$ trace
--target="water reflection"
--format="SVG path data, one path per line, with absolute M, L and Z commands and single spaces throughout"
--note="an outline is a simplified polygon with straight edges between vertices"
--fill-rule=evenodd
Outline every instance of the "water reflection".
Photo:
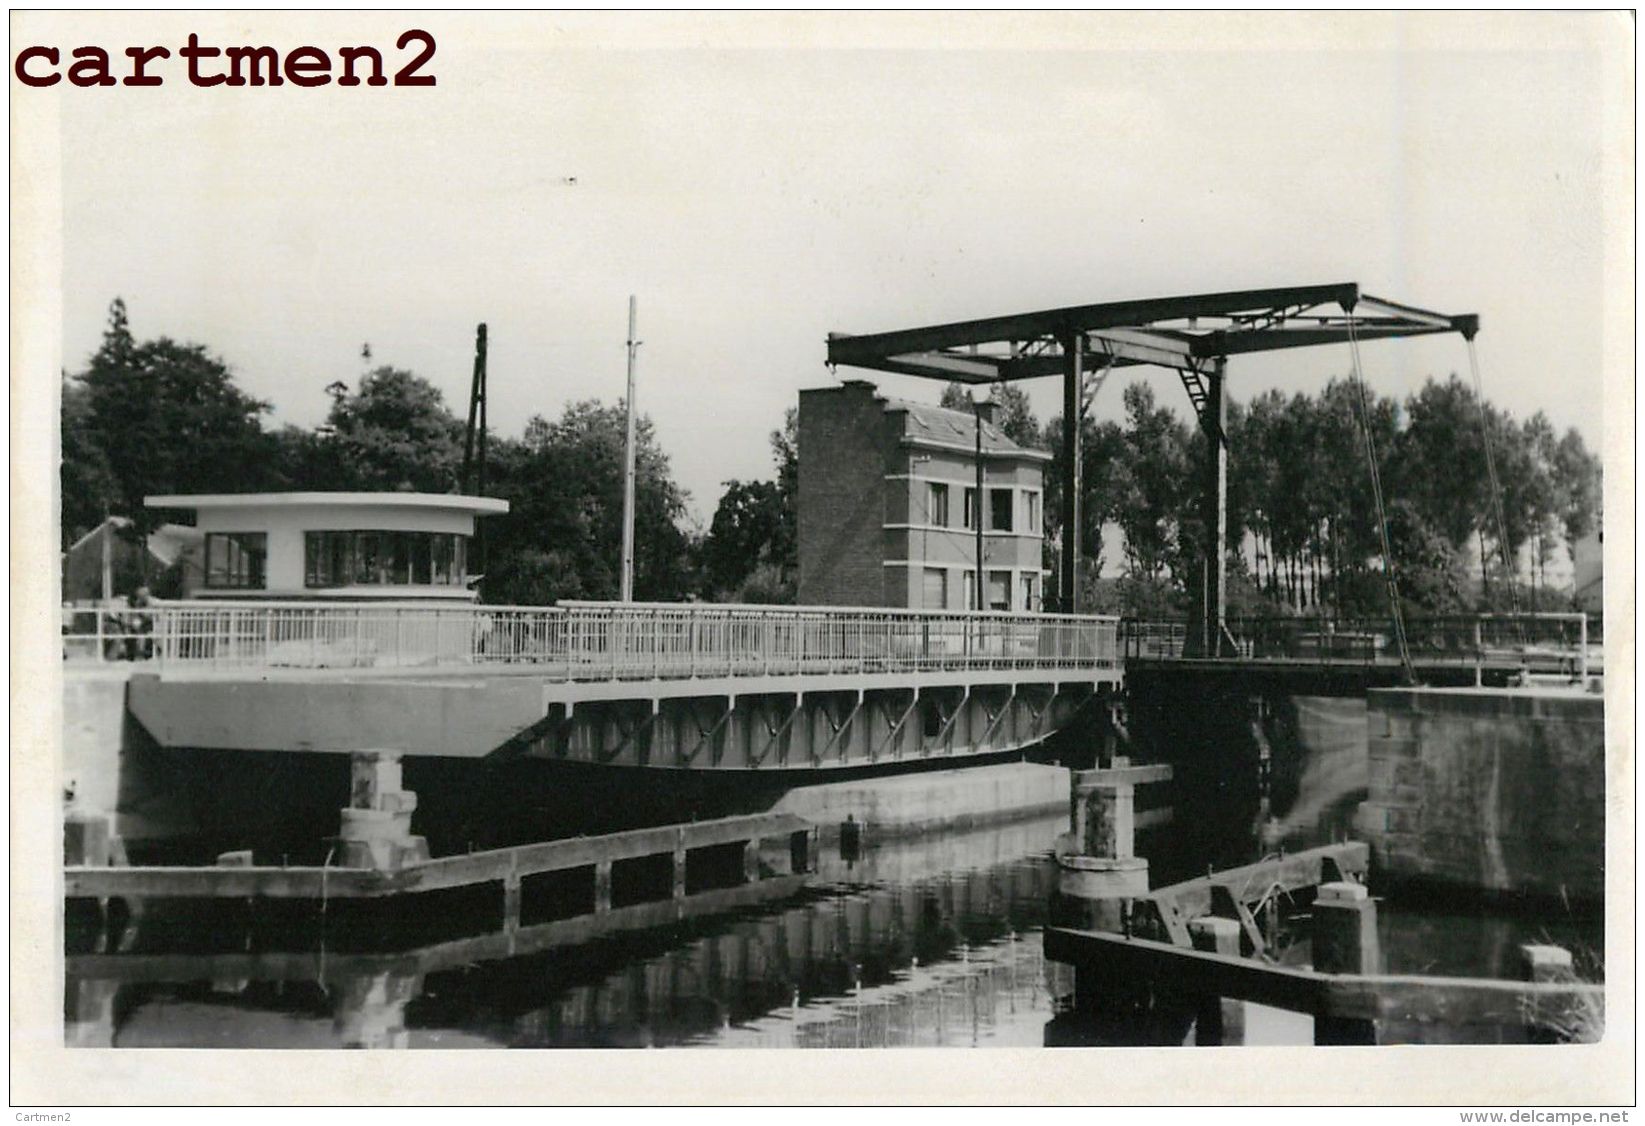
M 815 873 L 523 928 L 448 940 L 408 951 L 340 951 L 312 942 L 315 927 L 263 921 L 231 939 L 219 922 L 217 951 L 173 954 L 178 930 L 195 930 L 200 918 L 191 912 L 180 928 L 162 903 L 136 922 L 117 953 L 82 952 L 68 957 L 66 1013 L 69 1043 L 121 1046 L 392 1047 L 480 1045 L 633 1047 L 701 1044 L 802 1046 L 1039 1043 L 1046 1018 L 1070 986 L 1066 969 L 1043 962 L 1038 936 L 1055 878 L 1047 854 L 1066 819 L 1058 815 L 996 828 L 826 852 Z
M 1311 1018 L 1223 1000 L 1210 1008 L 1145 994 L 1115 998 L 1098 1014 L 1072 1013 L 1073 971 L 1043 958 L 1042 934 L 1057 876 L 1049 852 L 1067 817 L 1058 814 L 1003 826 L 897 841 L 859 840 L 824 850 L 815 872 L 497 931 L 486 913 L 458 898 L 389 923 L 377 915 L 351 923 L 342 904 L 318 914 L 310 904 L 281 912 L 274 904 L 197 906 L 159 902 L 108 942 L 69 929 L 64 1034 L 69 1045 L 129 1047 L 871 1047 L 1099 1044 L 1158 1045 L 1204 1043 L 1213 1027 L 1219 1043 L 1312 1043 Z M 1388 972 L 1514 977 L 1519 942 L 1552 941 L 1592 955 L 1583 968 L 1593 971 L 1599 950 L 1599 920 L 1532 921 L 1459 911 L 1449 904 L 1383 905 L 1379 924 Z M 1205 870 L 1162 816 L 1137 838 L 1159 884 Z M 1496 1031 L 1415 1026 L 1382 1029 L 1383 1043 L 1491 1039 Z M 1221 815 L 1251 825 L 1251 808 L 1176 811 L 1176 823 Z M 1264 847 L 1248 837 L 1248 860 Z

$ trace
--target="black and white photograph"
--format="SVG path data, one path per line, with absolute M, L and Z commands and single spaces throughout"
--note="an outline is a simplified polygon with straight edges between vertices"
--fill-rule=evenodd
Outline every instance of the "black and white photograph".
M 13 12 L 11 16 L 11 1097 L 16 1106 L 855 1101 L 1627 1106 L 1634 1104 L 1634 30 L 1631 13 Z

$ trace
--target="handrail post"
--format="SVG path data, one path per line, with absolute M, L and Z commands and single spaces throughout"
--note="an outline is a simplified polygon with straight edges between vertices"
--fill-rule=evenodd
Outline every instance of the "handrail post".
M 1473 637 L 1475 676 L 1475 687 L 1482 686 L 1484 657 L 1483 648 L 1483 620 L 1479 615 L 1475 615 L 1473 622 Z
M 1579 639 L 1580 650 L 1579 661 L 1579 670 L 1580 682 L 1586 691 L 1588 676 L 1588 639 L 1587 614 L 1584 610 L 1580 616 Z

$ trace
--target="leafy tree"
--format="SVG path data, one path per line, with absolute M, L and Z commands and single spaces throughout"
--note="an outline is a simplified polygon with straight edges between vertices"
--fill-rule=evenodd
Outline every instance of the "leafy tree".
M 731 600 L 737 603 L 759 605 L 792 605 L 796 598 L 796 580 L 794 572 L 768 563 L 761 563 L 747 575 L 733 593 Z
M 790 408 L 785 412 L 783 429 L 771 431 L 769 439 L 777 469 L 776 483 L 779 503 L 777 530 L 768 552 L 768 558 L 775 566 L 788 572 L 791 583 L 797 581 L 798 428 L 797 408 Z
M 62 547 L 66 550 L 71 543 L 100 523 L 113 508 L 122 504 L 120 485 L 99 443 L 88 389 L 79 381 L 64 379 L 61 388 L 60 419 L 61 450 L 60 479 Z
M 1131 470 L 1130 452 L 1122 428 L 1113 421 L 1096 422 L 1087 416 L 1081 422 L 1081 526 L 1080 553 L 1085 571 L 1091 580 L 1087 583 L 1092 600 L 1111 596 L 1106 589 L 1099 597 L 1095 579 L 1104 568 L 1104 529 L 1132 504 L 1136 492 Z M 1046 425 L 1047 445 L 1054 459 L 1045 477 L 1044 515 L 1046 534 L 1046 564 L 1054 573 L 1061 566 L 1058 550 L 1062 535 L 1063 451 L 1061 417 L 1055 417 Z M 1082 597 L 1081 605 L 1095 606 L 1100 603 Z
M 1489 514 L 1488 480 L 1478 402 L 1472 390 L 1453 374 L 1445 384 L 1430 379 L 1406 404 L 1407 424 L 1399 438 L 1395 494 L 1410 500 L 1423 520 L 1461 552 Z
M 1558 443 L 1553 456 L 1554 474 L 1560 490 L 1557 500 L 1563 532 L 1568 545 L 1573 545 L 1600 526 L 1602 510 L 1601 463 L 1598 457 L 1589 452 L 1580 434 L 1571 428 Z
M 81 520 L 100 496 L 144 530 L 159 523 L 162 516 L 143 507 L 146 494 L 253 491 L 273 485 L 272 443 L 259 424 L 269 405 L 242 393 L 225 363 L 200 345 L 178 343 L 166 337 L 139 343 L 131 333 L 123 300 L 114 299 L 101 346 L 65 392 L 65 455 L 78 463 L 65 471 L 65 519 Z
M 1126 546 L 1128 569 L 1132 574 L 1155 578 L 1168 575 L 1181 585 L 1195 565 L 1194 552 L 1184 552 L 1182 530 L 1190 523 L 1198 524 L 1197 500 L 1199 475 L 1193 473 L 1190 457 L 1190 431 L 1168 408 L 1157 405 L 1151 385 L 1136 381 L 1125 388 L 1123 399 L 1126 413 L 1125 440 L 1129 449 L 1131 490 L 1118 514 Z
M 703 546 L 703 558 L 709 593 L 717 599 L 727 598 L 755 570 L 762 565 L 781 569 L 786 560 L 781 556 L 784 515 L 780 488 L 774 481 L 727 482 Z
M 711 599 L 741 602 L 792 602 L 795 595 L 797 564 L 797 409 L 787 410 L 782 429 L 770 432 L 770 442 L 777 472 L 775 481 L 728 481 L 700 550 L 703 570 L 703 594 Z
M 568 598 L 616 599 L 620 592 L 625 414 L 622 404 L 609 407 L 592 400 L 571 404 L 556 422 L 532 417 L 521 441 L 497 443 L 494 449 L 495 480 L 487 490 L 510 501 L 511 512 L 490 522 L 485 596 L 491 602 L 542 604 Z M 639 600 L 677 600 L 685 596 L 691 585 L 690 542 L 678 525 L 685 512 L 686 495 L 676 486 L 649 419 L 641 417 L 636 426 L 635 597 Z
M 1459 612 L 1464 608 L 1463 563 L 1459 553 L 1446 539 L 1424 521 L 1413 503 L 1396 499 L 1388 506 L 1389 536 L 1402 607 L 1419 613 L 1441 615 Z
M 300 471 L 314 479 L 309 487 L 369 491 L 410 491 L 440 493 L 457 491 L 465 426 L 445 406 L 441 392 L 428 381 L 408 371 L 384 365 L 363 376 L 358 390 L 350 395 L 342 385 L 335 385 L 333 402 L 321 440 L 306 450 L 299 441 L 290 452 L 298 456 Z

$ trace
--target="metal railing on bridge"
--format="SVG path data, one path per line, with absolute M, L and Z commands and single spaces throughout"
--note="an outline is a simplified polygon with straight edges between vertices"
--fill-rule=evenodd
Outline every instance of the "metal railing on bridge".
M 1119 668 L 1119 620 L 1113 617 L 916 611 L 892 609 L 570 602 L 550 607 L 314 602 L 191 601 L 162 603 L 123 612 L 116 625 L 85 609 L 64 608 L 64 649 L 67 659 L 125 659 L 200 671 L 251 669 L 516 669 L 574 680 L 589 680 L 905 672 L 978 669 Z
M 1600 625 L 1581 613 L 1526 613 L 1408 618 L 1404 624 L 1410 655 L 1414 663 L 1465 667 L 1516 666 L 1583 677 L 1602 663 Z M 1226 659 L 1306 661 L 1333 664 L 1397 664 L 1400 660 L 1393 618 L 1264 617 L 1229 620 L 1228 628 L 1234 643 L 1225 642 L 1220 656 Z M 1191 629 L 1185 622 L 1124 619 L 1120 627 L 1125 659 L 1171 659 L 1205 656 L 1194 651 Z

